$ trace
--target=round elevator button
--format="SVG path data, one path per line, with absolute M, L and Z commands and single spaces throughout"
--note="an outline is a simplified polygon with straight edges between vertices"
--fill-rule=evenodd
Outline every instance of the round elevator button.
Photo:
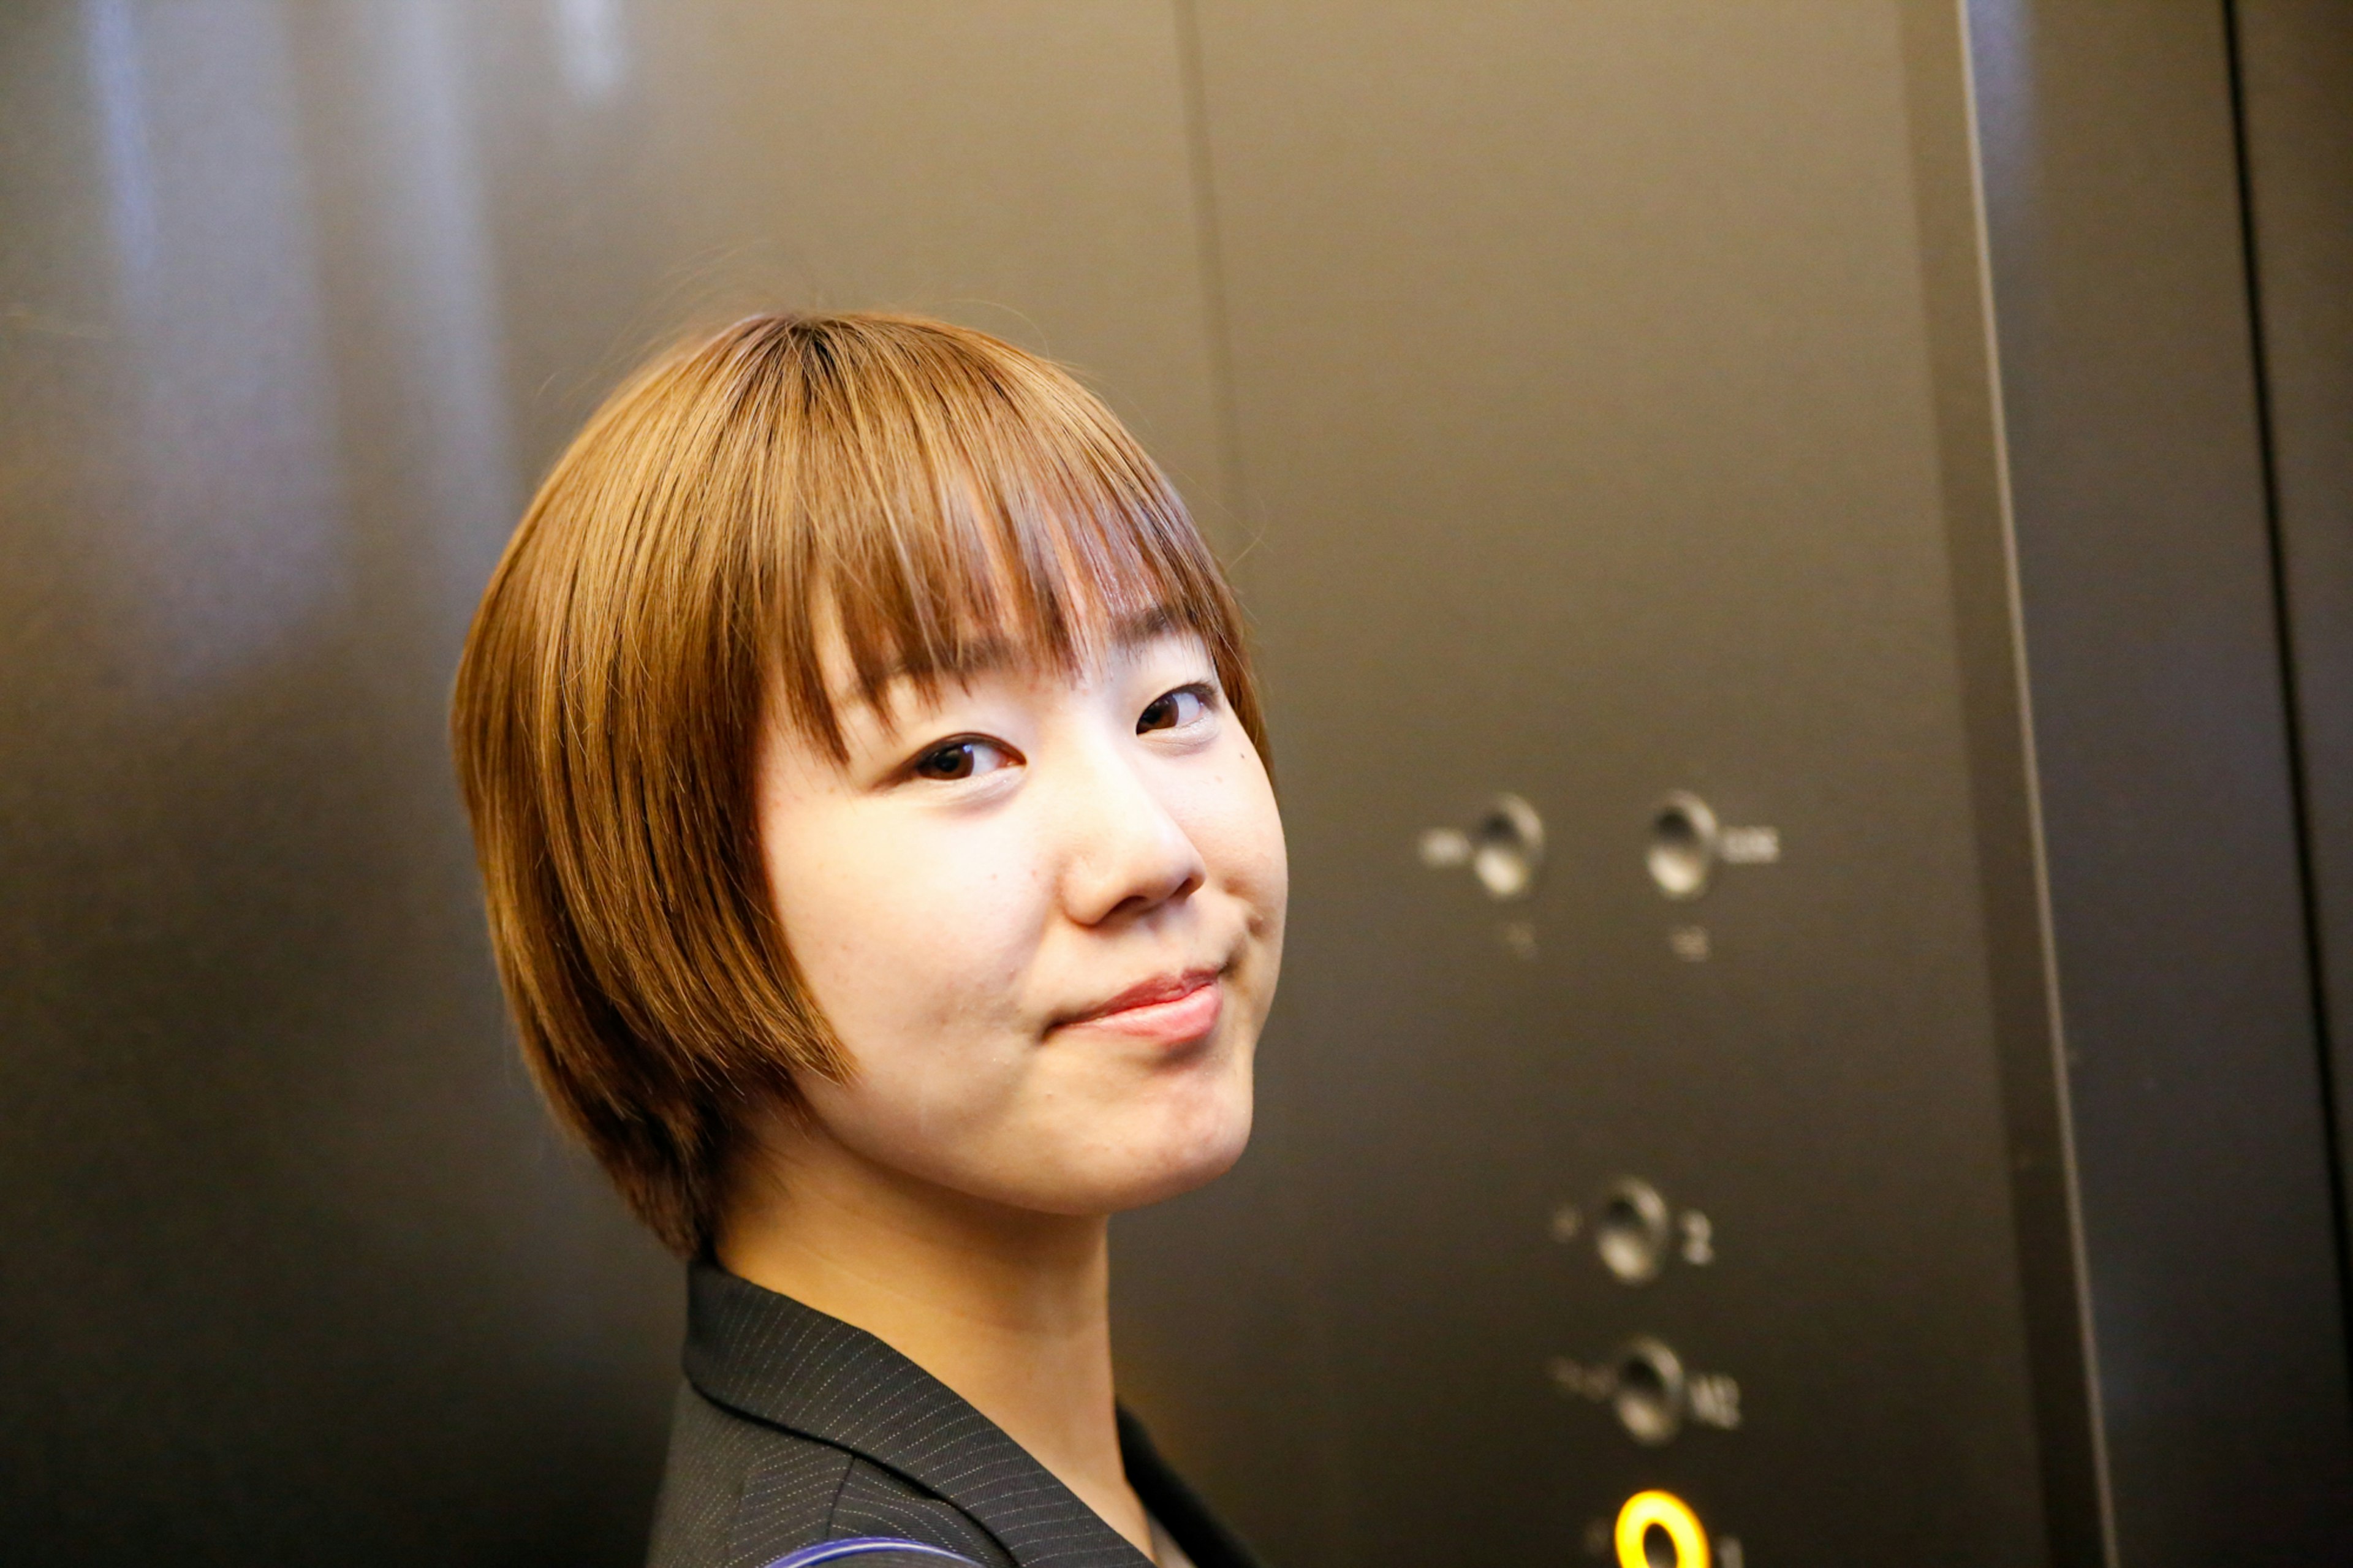
M 1619 1568 L 1709 1568 L 1710 1553 L 1706 1536 L 1692 1509 L 1671 1493 L 1654 1489 L 1635 1493 L 1620 1509 L 1614 1533 Z
M 1706 889 L 1717 854 L 1720 828 L 1713 810 L 1696 795 L 1678 791 L 1666 797 L 1653 816 L 1646 864 L 1653 882 L 1669 900 L 1683 900 L 1699 898 Z
M 1472 873 L 1491 897 L 1501 901 L 1525 897 L 1531 891 L 1544 858 L 1545 836 L 1541 818 L 1525 798 L 1506 793 L 1494 798 L 1470 837 Z
M 1629 1434 L 1644 1446 L 1656 1447 L 1669 1443 L 1679 1431 L 1686 1408 L 1686 1376 L 1679 1358 L 1672 1349 L 1656 1339 L 1643 1338 L 1630 1342 L 1620 1352 L 1612 1371 L 1610 1403 L 1617 1418 Z
M 1667 1258 L 1671 1237 L 1671 1220 L 1668 1205 L 1656 1189 L 1640 1179 L 1627 1178 L 1615 1183 L 1603 1195 L 1594 1220 L 1595 1247 L 1603 1263 L 1618 1279 L 1631 1286 L 1645 1283 L 1658 1276 Z

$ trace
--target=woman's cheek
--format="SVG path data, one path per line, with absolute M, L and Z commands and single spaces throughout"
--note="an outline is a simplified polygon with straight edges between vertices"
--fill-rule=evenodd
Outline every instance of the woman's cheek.
M 954 819 L 923 822 L 889 835 L 888 848 L 878 846 L 863 869 L 867 880 L 882 888 L 861 924 L 870 952 L 884 956 L 872 966 L 875 985 L 923 1014 L 922 1026 L 962 1032 L 1003 1020 L 1024 994 L 1029 956 L 1035 952 L 1045 886 L 1019 835 L 1008 824 Z M 877 863 L 887 868 L 880 879 L 871 874 Z
M 1205 829 L 1210 855 L 1230 889 L 1248 902 L 1261 918 L 1279 921 L 1287 896 L 1287 854 L 1280 817 L 1271 790 L 1252 757 L 1248 772 L 1233 781 L 1218 800 Z
M 851 809 L 803 811 L 771 838 L 768 857 L 772 884 L 783 926 L 810 991 L 856 1058 L 870 1058 L 910 1026 L 905 1007 L 923 991 L 921 964 L 929 933 L 916 926 L 936 916 L 901 835 L 892 833 L 885 815 Z

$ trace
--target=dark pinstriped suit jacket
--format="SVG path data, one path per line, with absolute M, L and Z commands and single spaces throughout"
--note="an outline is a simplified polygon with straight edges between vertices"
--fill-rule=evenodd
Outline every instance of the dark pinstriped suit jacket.
M 1149 1562 L 986 1416 L 903 1356 L 867 1332 L 708 1265 L 691 1269 L 685 1369 L 651 1544 L 649 1568 L 758 1568 L 797 1548 L 831 1538 L 901 1536 L 955 1551 L 990 1568 L 1149 1568 Z M 1128 1479 L 1145 1505 L 1198 1568 L 1257 1568 L 1252 1558 L 1154 1452 L 1141 1427 L 1123 1410 L 1119 1427 Z

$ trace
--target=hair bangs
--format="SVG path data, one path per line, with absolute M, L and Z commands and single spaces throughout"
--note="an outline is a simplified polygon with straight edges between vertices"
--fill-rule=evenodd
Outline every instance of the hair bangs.
M 912 341 L 829 342 L 797 378 L 803 405 L 783 427 L 804 434 L 803 447 L 786 464 L 798 513 L 784 531 L 795 559 L 778 577 L 791 587 L 779 610 L 777 695 L 786 719 L 839 759 L 845 756 L 839 704 L 845 697 L 885 711 L 902 680 L 926 697 L 982 664 L 1007 658 L 1073 674 L 1140 622 L 1159 622 L 1201 636 L 1232 700 L 1248 681 L 1238 606 L 1173 487 L 1113 416 L 1074 382 L 986 338 L 946 338 L 933 330 Z M 1255 702 L 1240 692 L 1255 735 Z

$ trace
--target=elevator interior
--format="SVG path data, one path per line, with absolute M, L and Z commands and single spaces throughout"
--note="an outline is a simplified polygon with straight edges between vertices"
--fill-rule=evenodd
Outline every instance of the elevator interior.
M 0 1128 L 1 1335 L 37 1350 L 0 1378 L 0 1536 L 11 1562 L 282 1561 L 628 1562 L 639 1551 L 675 1365 L 676 1277 L 547 1132 L 509 1056 L 438 727 L 464 618 L 535 473 L 623 368 L 682 322 L 784 304 L 914 308 L 972 322 L 1073 363 L 1136 426 L 1232 563 L 1261 644 L 1294 872 L 1293 932 L 1251 1156 L 1219 1186 L 1119 1224 L 1123 1392 L 1275 1565 L 1612 1562 L 1723 1564 L 2322 1562 L 2353 1527 L 2353 1458 L 2328 1036 L 2353 1030 L 2353 479 L 2349 27 L 2330 5 L 1968 4 L 934 3 L 84 4 L 0 16 Z

